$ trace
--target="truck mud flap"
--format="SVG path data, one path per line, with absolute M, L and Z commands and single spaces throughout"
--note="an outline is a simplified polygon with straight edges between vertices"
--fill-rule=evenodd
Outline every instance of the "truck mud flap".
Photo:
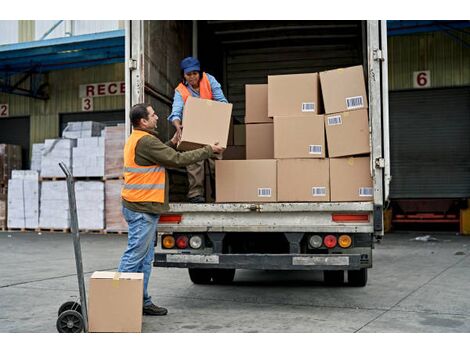
M 157 253 L 155 256 L 154 266 L 159 267 L 200 268 L 224 268 L 247 269 L 276 270 L 356 270 L 367 266 L 361 265 L 360 261 L 361 255 L 357 254 L 318 255 L 308 254 L 251 254 L 247 255 L 243 254 L 210 254 L 206 255 L 194 254 L 165 254 Z

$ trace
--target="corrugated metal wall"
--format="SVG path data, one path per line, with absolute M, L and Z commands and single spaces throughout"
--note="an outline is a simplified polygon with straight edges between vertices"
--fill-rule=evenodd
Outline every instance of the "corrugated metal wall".
M 119 64 L 105 65 L 89 68 L 52 71 L 48 73 L 49 93 L 50 99 L 46 101 L 25 97 L 0 93 L 0 102 L 9 104 L 10 116 L 30 116 L 31 125 L 30 130 L 31 135 L 30 139 L 32 143 L 42 142 L 46 138 L 54 138 L 58 136 L 59 124 L 59 113 L 76 112 L 81 111 L 81 99 L 79 96 L 79 84 L 95 83 L 115 81 L 124 81 L 124 63 Z M 124 109 L 125 100 L 124 96 L 112 96 L 108 97 L 100 97 L 94 99 L 94 111 L 100 111 Z
M 442 31 L 429 33 L 404 36 L 388 37 L 389 55 L 389 90 L 400 90 L 413 88 L 413 71 L 431 70 L 431 84 L 433 88 L 442 87 L 448 87 L 465 86 L 470 85 L 470 49 L 467 44 L 470 43 L 470 33 L 457 32 L 452 34 L 457 37 L 454 38 Z M 467 46 L 461 42 L 466 42 Z

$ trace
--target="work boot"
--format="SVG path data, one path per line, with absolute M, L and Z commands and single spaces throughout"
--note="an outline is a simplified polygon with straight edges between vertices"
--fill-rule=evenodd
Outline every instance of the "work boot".
M 192 197 L 188 199 L 190 203 L 205 203 L 205 198 L 203 196 L 199 195 L 198 196 Z
M 160 307 L 157 306 L 152 303 L 143 307 L 143 315 L 161 316 L 166 315 L 168 311 L 166 308 Z

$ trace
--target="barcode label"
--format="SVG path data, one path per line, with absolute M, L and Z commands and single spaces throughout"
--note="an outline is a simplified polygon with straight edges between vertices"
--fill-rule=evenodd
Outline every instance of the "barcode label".
M 321 155 L 322 153 L 322 145 L 309 145 L 308 150 L 309 148 L 309 154 L 317 154 Z
M 316 197 L 319 196 L 326 196 L 326 187 L 312 187 L 312 196 Z
M 346 98 L 346 103 L 347 109 L 352 109 L 357 108 L 364 107 L 364 101 L 362 96 L 355 96 L 357 97 L 352 97 Z
M 270 188 L 258 188 L 258 197 L 272 197 L 272 189 Z
M 369 197 L 373 196 L 373 189 L 369 187 L 363 187 L 359 188 L 359 196 L 362 197 Z
M 328 125 L 330 126 L 337 125 L 341 125 L 342 123 L 342 119 L 341 115 L 336 115 L 338 116 L 334 116 L 328 117 Z
M 311 102 L 307 102 L 309 103 L 302 103 L 302 106 L 301 111 L 304 112 L 314 112 L 315 110 L 315 103 Z

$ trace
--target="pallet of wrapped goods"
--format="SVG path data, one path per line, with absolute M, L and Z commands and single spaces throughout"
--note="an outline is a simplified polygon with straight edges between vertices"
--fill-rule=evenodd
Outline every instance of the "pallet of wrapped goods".
M 66 181 L 41 181 L 40 209 L 39 226 L 43 230 L 52 229 L 56 229 L 65 230 L 70 228 L 70 219 L 68 195 Z
M 72 156 L 73 172 L 73 176 L 78 177 L 104 177 L 104 137 L 89 137 L 85 138 L 77 138 L 77 146 L 73 148 Z
M 12 177 L 9 181 L 8 186 L 8 219 L 7 224 L 9 229 L 34 229 L 38 228 L 39 214 L 39 181 L 38 172 L 33 170 L 12 170 Z
M 123 180 L 118 179 L 116 180 L 105 180 L 105 210 L 106 232 L 115 232 L 119 233 L 128 231 L 128 227 L 126 222 L 122 214 L 121 189 L 123 184 Z
M 123 176 L 123 153 L 125 142 L 125 126 L 122 124 L 118 124 L 120 125 L 106 127 L 104 132 L 105 140 L 105 178 L 115 178 Z
M 74 139 L 78 138 L 93 137 L 101 136 L 101 133 L 105 126 L 104 124 L 92 121 L 82 121 L 78 122 L 68 122 L 62 133 L 62 138 L 70 138 Z
M 0 191 L 0 230 L 5 230 L 7 227 L 7 214 L 6 210 L 7 202 L 7 196 L 4 192 L 3 194 L 1 188 Z
M 59 162 L 63 162 L 71 171 L 72 167 L 72 148 L 76 146 L 76 139 L 65 139 L 46 139 L 44 144 L 44 148 L 42 153 L 41 166 L 41 178 L 55 177 L 66 178 L 63 172 L 59 166 Z
M 32 145 L 32 149 L 31 164 L 30 169 L 33 170 L 40 172 L 41 168 L 42 152 L 43 154 L 44 147 L 44 143 L 35 143 Z
M 75 189 L 77 208 L 79 230 L 104 230 L 104 183 L 101 181 L 77 181 L 75 184 Z
M 6 186 L 11 175 L 11 171 L 17 169 L 21 169 L 22 165 L 21 146 L 17 145 L 5 144 L 0 144 L 0 185 Z

